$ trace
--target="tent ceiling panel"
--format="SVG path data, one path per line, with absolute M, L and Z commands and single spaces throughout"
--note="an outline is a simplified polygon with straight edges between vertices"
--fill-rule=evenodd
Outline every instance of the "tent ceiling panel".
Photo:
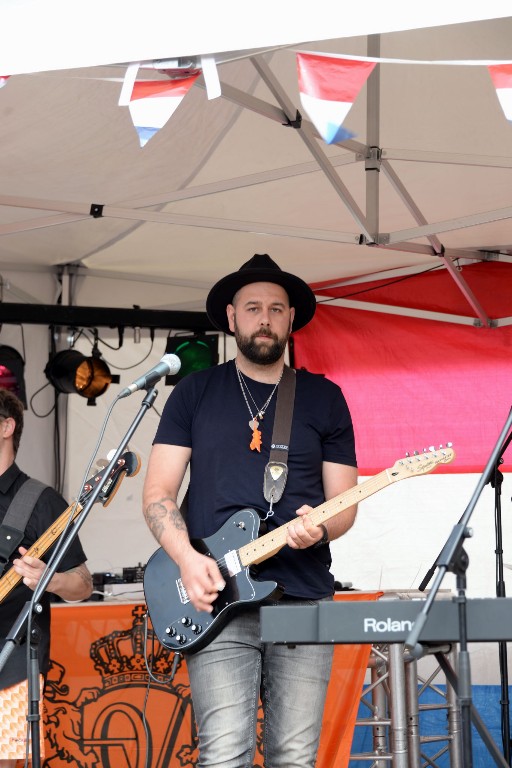
M 0 270 L 12 265 L 55 270 L 59 265 L 80 264 L 91 270 L 91 289 L 83 269 L 73 297 L 81 304 L 104 303 L 107 298 L 97 290 L 98 270 L 125 276 L 147 275 L 151 285 L 161 279 L 164 290 L 145 290 L 133 281 L 112 300 L 122 303 L 202 309 L 209 284 L 256 252 L 268 252 L 283 266 L 314 282 L 439 263 L 432 250 L 448 249 L 452 259 L 463 248 L 474 256 L 491 245 L 509 251 L 512 241 L 512 126 L 504 116 L 484 60 L 512 59 L 512 17 L 384 33 L 379 40 L 382 62 L 371 77 L 380 79 L 380 101 L 368 100 L 371 87 L 364 87 L 345 121 L 356 137 L 338 146 L 328 146 L 315 136 L 305 113 L 301 130 L 280 124 L 280 114 L 295 118 L 300 106 L 295 49 L 365 56 L 369 40 L 358 32 L 305 44 L 302 37 L 282 41 L 288 48 L 227 60 L 219 56 L 218 70 L 226 98 L 209 99 L 200 81 L 191 89 L 167 124 L 141 149 L 127 108 L 117 104 L 126 67 L 114 59 L 75 69 L 63 56 L 63 66 L 11 77 L 0 91 L 2 166 L 0 177 Z M 367 124 L 372 115 L 378 118 L 378 147 L 385 162 L 380 172 L 365 170 Z M 479 66 L 388 62 L 395 58 L 428 61 L 470 60 Z M 361 234 L 385 244 L 390 237 L 397 250 L 360 245 Z M 166 78 L 160 71 L 140 69 L 140 78 Z M 378 176 L 378 195 L 368 196 L 369 180 Z

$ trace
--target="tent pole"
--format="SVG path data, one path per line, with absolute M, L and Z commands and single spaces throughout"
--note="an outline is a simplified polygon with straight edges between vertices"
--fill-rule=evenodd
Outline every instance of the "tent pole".
M 368 228 L 376 241 L 379 233 L 379 179 L 381 160 L 380 137 L 380 65 L 377 64 L 367 80 L 367 110 L 366 114 L 367 126 L 367 153 L 365 161 L 366 199 L 366 213 Z M 369 35 L 367 39 L 367 53 L 370 58 L 380 58 L 380 35 Z

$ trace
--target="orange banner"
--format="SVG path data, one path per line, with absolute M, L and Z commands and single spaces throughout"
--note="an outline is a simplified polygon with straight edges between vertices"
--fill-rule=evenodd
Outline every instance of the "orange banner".
M 48 768 L 65 763 L 73 768 L 174 768 L 190 768 L 197 764 L 197 744 L 186 664 L 181 659 L 171 682 L 174 653 L 165 649 L 154 639 L 151 628 L 145 629 L 145 604 L 88 603 L 75 606 L 57 604 L 52 607 L 52 629 L 51 662 L 44 702 L 45 761 L 43 765 Z M 347 768 L 354 726 L 371 646 L 341 645 L 335 648 L 333 671 L 328 693 L 317 768 Z M 381 593 L 342 593 L 337 599 L 375 600 Z M 262 754 L 258 751 L 253 766 L 263 766 Z M 147 656 L 151 677 L 146 665 Z

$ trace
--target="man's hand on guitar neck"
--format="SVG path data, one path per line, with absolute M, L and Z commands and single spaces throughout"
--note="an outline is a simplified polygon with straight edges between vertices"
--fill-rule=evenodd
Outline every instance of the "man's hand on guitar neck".
M 309 512 L 313 511 L 312 507 L 304 505 L 297 511 L 297 520 L 289 524 L 287 528 L 287 537 L 286 541 L 287 545 L 294 549 L 304 549 L 320 543 L 327 532 L 325 526 L 321 525 L 318 526 L 311 522 L 308 516 Z
M 74 568 L 55 573 L 47 586 L 47 591 L 56 594 L 66 601 L 79 601 L 87 599 L 92 593 L 92 577 L 85 563 Z M 45 562 L 27 554 L 28 550 L 23 547 L 18 547 L 21 557 L 13 560 L 13 570 L 22 578 L 24 585 L 34 591 L 46 568 Z
M 182 583 L 194 608 L 199 611 L 212 612 L 212 606 L 219 593 L 226 586 L 216 562 L 212 558 L 199 553 L 191 546 L 184 554 L 180 556 L 179 565 Z

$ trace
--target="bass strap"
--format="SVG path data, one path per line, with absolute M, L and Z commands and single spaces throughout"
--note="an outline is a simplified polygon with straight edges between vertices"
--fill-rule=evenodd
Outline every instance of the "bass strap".
M 18 490 L 7 509 L 3 522 L 0 526 L 0 573 L 2 572 L 11 555 L 22 540 L 27 523 L 42 492 L 48 486 L 33 478 L 28 478 Z
M 265 468 L 263 490 L 265 499 L 272 505 L 280 500 L 284 491 L 288 474 L 288 465 L 287 465 L 292 418 L 294 405 L 296 381 L 295 370 L 285 365 L 281 380 L 278 386 L 276 408 L 269 460 Z

